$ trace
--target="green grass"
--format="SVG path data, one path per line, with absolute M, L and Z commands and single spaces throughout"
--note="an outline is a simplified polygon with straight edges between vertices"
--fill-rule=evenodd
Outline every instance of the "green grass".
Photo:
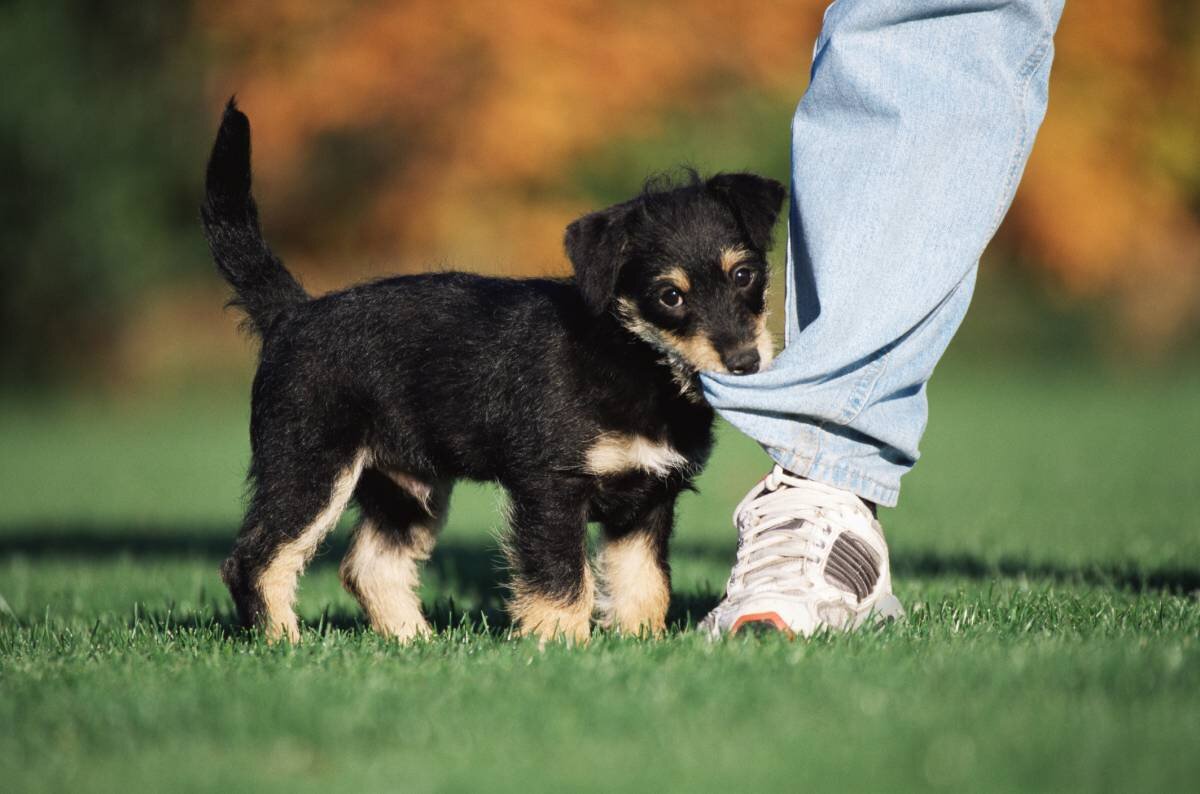
M 270 790 L 593 790 L 1012 789 L 1141 790 L 1191 788 L 1200 773 L 1200 488 L 1200 373 L 1157 377 L 1147 382 L 1001 366 L 988 373 L 946 369 L 932 386 L 933 419 L 920 467 L 906 480 L 903 507 L 885 514 L 898 593 L 911 611 L 908 622 L 879 631 L 801 641 L 745 638 L 712 645 L 683 629 L 716 600 L 734 550 L 728 513 L 766 464 L 752 443 L 726 430 L 698 494 L 685 497 L 674 552 L 674 632 L 660 642 L 598 635 L 586 649 L 508 640 L 501 608 L 503 575 L 495 571 L 496 493 L 480 486 L 456 492 L 449 529 L 430 564 L 422 596 L 440 631 L 434 639 L 400 649 L 365 632 L 352 600 L 336 585 L 336 561 L 346 539 L 338 535 L 303 580 L 300 611 L 308 626 L 302 647 L 271 647 L 230 628 L 230 607 L 214 571 L 236 527 L 245 455 L 245 408 L 239 397 L 192 397 L 136 406 L 9 402 L 0 415 L 0 787 L 10 791 Z

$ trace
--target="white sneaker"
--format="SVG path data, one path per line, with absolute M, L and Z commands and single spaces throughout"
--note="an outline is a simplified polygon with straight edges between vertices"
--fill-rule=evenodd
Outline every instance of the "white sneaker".
M 747 628 L 777 630 L 808 637 L 825 628 L 850 632 L 866 623 L 903 618 L 904 610 L 892 592 L 888 551 L 880 525 L 866 504 L 852 492 L 793 476 L 776 465 L 771 473 L 753 488 L 735 509 L 734 520 L 739 532 L 737 559 L 728 582 L 725 598 L 698 626 L 714 638 Z

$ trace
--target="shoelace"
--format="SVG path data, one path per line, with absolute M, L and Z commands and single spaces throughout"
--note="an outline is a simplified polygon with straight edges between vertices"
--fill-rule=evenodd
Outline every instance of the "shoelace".
M 845 525 L 850 515 L 869 514 L 866 507 L 854 494 L 820 483 L 790 476 L 778 465 L 738 506 L 734 518 L 739 531 L 737 558 L 727 588 L 727 596 L 733 599 L 750 590 L 800 594 L 814 586 L 811 574 L 828 554 L 833 533 Z

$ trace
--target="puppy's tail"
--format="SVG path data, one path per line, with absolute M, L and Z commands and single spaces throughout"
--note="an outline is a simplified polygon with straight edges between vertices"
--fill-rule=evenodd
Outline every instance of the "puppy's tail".
M 255 202 L 251 194 L 250 129 L 249 121 L 231 98 L 225 110 L 207 168 L 206 195 L 201 211 L 205 233 L 217 268 L 234 289 L 235 295 L 230 304 L 245 310 L 251 328 L 262 337 L 280 314 L 290 307 L 307 301 L 309 296 L 298 282 L 271 251 L 262 235 Z

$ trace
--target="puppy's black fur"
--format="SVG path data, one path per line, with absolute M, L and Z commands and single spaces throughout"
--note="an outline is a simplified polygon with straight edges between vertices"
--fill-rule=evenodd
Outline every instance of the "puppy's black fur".
M 697 373 L 701 368 L 753 373 L 771 355 L 764 325 L 765 255 L 785 191 L 778 182 L 749 174 L 725 174 L 676 186 L 656 183 L 628 202 L 585 216 L 568 226 L 565 244 L 576 278 L 508 280 L 452 272 L 388 278 L 311 299 L 262 239 L 251 188 L 249 120 L 229 102 L 208 165 L 203 221 L 213 256 L 263 345 L 252 394 L 250 500 L 240 536 L 221 570 L 244 624 L 261 626 L 272 636 L 298 637 L 292 602 L 296 576 L 351 497 L 364 517 L 341 573 L 380 631 L 404 638 L 426 630 L 413 592 L 416 564 L 427 555 L 454 479 L 495 480 L 510 494 L 514 620 L 523 631 L 586 637 L 593 601 L 585 534 L 588 521 L 600 522 L 612 553 L 607 559 L 608 621 L 625 630 L 663 629 L 668 589 L 667 545 L 677 494 L 689 485 L 710 454 L 713 412 L 698 394 Z

